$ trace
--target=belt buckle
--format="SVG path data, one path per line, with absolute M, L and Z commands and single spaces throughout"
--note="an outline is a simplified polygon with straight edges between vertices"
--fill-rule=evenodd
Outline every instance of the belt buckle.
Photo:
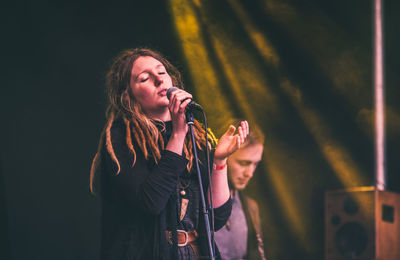
M 187 245 L 189 240 L 189 236 L 187 232 L 184 230 L 177 230 L 177 233 L 184 233 L 185 235 L 185 242 L 183 243 L 179 243 L 178 241 L 178 246 L 181 247 L 185 246 Z

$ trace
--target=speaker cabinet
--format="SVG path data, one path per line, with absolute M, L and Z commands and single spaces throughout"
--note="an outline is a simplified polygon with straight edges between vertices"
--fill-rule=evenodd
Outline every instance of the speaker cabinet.
M 377 190 L 373 187 L 360 187 L 341 190 L 327 191 L 325 195 L 325 260 L 400 260 L 400 194 L 386 191 L 381 191 Z

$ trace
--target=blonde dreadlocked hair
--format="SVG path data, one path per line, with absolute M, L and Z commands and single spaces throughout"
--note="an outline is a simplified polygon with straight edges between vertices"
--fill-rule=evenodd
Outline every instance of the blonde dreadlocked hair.
M 136 161 L 136 151 L 132 141 L 132 137 L 136 140 L 146 159 L 153 158 L 157 164 L 161 157 L 160 148 L 164 149 L 164 141 L 157 125 L 165 126 L 162 121 L 148 118 L 144 113 L 141 107 L 130 90 L 131 71 L 134 63 L 139 57 L 148 56 L 155 58 L 163 64 L 167 72 L 171 77 L 173 85 L 179 88 L 183 89 L 183 84 L 180 72 L 167 60 L 159 53 L 153 50 L 142 48 L 123 50 L 115 59 L 110 69 L 106 75 L 106 82 L 108 101 L 108 106 L 106 110 L 106 117 L 107 121 L 101 135 L 96 155 L 93 160 L 90 172 L 90 189 L 93 194 L 94 190 L 94 179 L 95 173 L 99 165 L 102 150 L 105 142 L 105 147 L 111 158 L 115 163 L 117 167 L 117 175 L 120 171 L 120 165 L 113 148 L 111 140 L 111 128 L 115 119 L 122 118 L 126 127 L 126 143 L 133 157 L 133 166 Z M 200 149 L 205 146 L 205 132 L 200 123 L 194 120 L 194 133 L 196 142 L 196 146 Z M 185 139 L 183 150 L 185 156 L 189 162 L 187 166 L 189 172 L 193 164 L 192 142 L 188 134 Z M 215 144 L 215 139 L 211 133 L 209 137 L 212 144 Z

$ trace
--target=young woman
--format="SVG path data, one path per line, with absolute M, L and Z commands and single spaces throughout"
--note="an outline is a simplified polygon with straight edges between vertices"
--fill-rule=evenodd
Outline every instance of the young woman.
M 205 193 L 209 190 L 205 155 L 205 132 L 196 120 L 194 128 L 196 143 L 192 144 L 188 134 L 188 128 L 185 117 L 185 109 L 193 96 L 183 90 L 181 76 L 177 69 L 158 53 L 149 49 L 138 48 L 124 51 L 115 59 L 107 75 L 108 100 L 107 121 L 99 143 L 99 147 L 91 168 L 90 183 L 93 192 L 94 175 L 99 176 L 102 207 L 102 224 L 101 259 L 198 259 L 208 255 L 206 231 L 203 219 L 198 178 L 195 169 L 192 148 L 195 145 L 199 148 L 199 161 Z M 216 230 L 223 226 L 230 215 L 231 207 L 225 159 L 242 145 L 248 133 L 248 123 L 243 121 L 235 134 L 236 128 L 232 125 L 221 138 L 214 149 L 215 139 L 212 143 L 213 165 L 211 179 L 214 214 L 214 226 Z M 167 90 L 175 85 L 179 89 L 172 92 L 169 100 L 166 95 Z

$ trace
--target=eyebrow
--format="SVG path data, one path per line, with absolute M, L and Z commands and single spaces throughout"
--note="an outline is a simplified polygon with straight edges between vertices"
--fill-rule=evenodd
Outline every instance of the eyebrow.
M 148 70 L 146 69 L 142 71 L 135 77 L 135 81 L 141 74 L 145 73 L 148 73 Z M 165 68 L 166 67 L 162 64 L 159 64 L 158 66 L 157 64 L 155 68 L 158 69 L 161 67 L 161 68 Z
M 244 160 L 237 160 L 240 162 L 253 163 L 257 164 L 258 163 L 262 160 L 258 161 Z

